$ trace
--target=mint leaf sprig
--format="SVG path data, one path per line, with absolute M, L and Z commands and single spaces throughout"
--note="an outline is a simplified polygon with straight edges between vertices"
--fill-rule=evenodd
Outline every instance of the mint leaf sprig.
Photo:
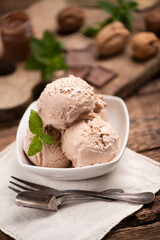
M 41 76 L 42 80 L 46 80 L 50 79 L 55 71 L 58 70 L 67 69 L 67 64 L 66 66 L 65 60 L 62 55 L 63 48 L 63 44 L 57 40 L 56 39 L 56 38 L 50 31 L 46 30 L 43 35 L 43 39 L 31 38 L 30 43 L 33 55 L 26 61 L 25 68 L 28 70 L 40 70 L 41 72 Z
M 92 26 L 85 26 L 81 28 L 81 32 L 87 36 L 90 37 L 95 37 L 100 30 L 105 26 L 112 22 L 113 22 L 112 18 L 109 18 L 107 19 L 101 23 L 97 23 L 96 25 Z
M 114 21 L 120 21 L 124 24 L 127 29 L 131 31 L 131 21 L 135 19 L 133 17 L 131 13 L 131 12 L 135 10 L 138 5 L 137 3 L 133 1 L 117 0 L 118 5 L 105 1 L 98 1 L 98 4 L 100 8 L 108 13 L 110 13 L 111 16 L 101 23 L 97 24 L 94 26 L 87 26 L 82 28 L 81 30 L 85 35 L 93 37 L 96 36 L 99 31 L 105 26 L 110 23 Z
M 43 133 L 43 124 L 42 120 L 38 114 L 38 113 L 31 109 L 29 120 L 29 128 L 32 133 L 36 135 L 32 138 L 30 145 L 29 144 L 28 156 L 32 156 L 41 151 L 42 149 L 43 143 L 45 144 L 52 145 L 54 142 L 54 140 L 50 135 L 46 134 Z

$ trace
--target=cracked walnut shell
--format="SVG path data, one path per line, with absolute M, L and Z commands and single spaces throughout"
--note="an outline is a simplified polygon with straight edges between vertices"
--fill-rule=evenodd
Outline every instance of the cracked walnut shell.
M 60 11 L 58 15 L 57 16 L 57 20 L 61 31 L 65 33 L 68 33 L 73 32 L 77 30 L 83 25 L 84 19 L 84 13 L 83 8 L 82 8 L 78 6 L 69 6 Z
M 112 23 L 103 28 L 97 35 L 95 44 L 100 54 L 107 56 L 113 55 L 123 50 L 126 46 L 128 42 L 130 37 L 130 33 L 124 26 L 121 22 L 116 21 Z
M 159 47 L 159 43 L 158 39 L 154 33 L 150 32 L 142 32 L 138 33 L 132 38 L 131 47 L 133 51 L 134 56 L 139 59 L 146 59 L 151 57 L 156 54 L 157 54 Z

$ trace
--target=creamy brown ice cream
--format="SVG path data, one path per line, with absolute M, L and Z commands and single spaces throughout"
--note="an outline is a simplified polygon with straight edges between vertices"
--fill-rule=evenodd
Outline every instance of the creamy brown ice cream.
M 39 114 L 43 121 L 44 125 L 51 125 L 58 129 L 64 129 L 72 124 L 76 120 L 80 117 L 79 116 L 86 113 L 94 110 L 95 106 L 95 99 L 93 89 L 90 85 L 80 78 L 71 75 L 68 77 L 59 79 L 47 85 L 45 89 L 42 93 L 38 101 Z
M 95 94 L 95 107 L 94 112 L 98 114 L 100 117 L 101 118 L 105 121 L 106 121 L 108 120 L 107 115 L 107 104 L 104 100 L 102 95 L 98 94 Z
M 71 75 L 68 77 L 59 79 L 47 85 L 45 89 L 42 93 L 38 101 L 38 112 L 43 122 L 44 128 L 44 132 L 50 135 L 54 138 L 55 142 L 54 144 L 50 145 L 43 144 L 43 148 L 40 152 L 28 158 L 36 165 L 44 167 L 63 168 L 69 167 L 72 161 L 73 167 L 80 167 L 109 162 L 116 156 L 118 148 L 118 136 L 114 129 L 110 125 L 107 121 L 107 114 L 106 103 L 101 95 L 94 94 L 93 88 L 80 78 Z M 29 129 L 28 130 L 24 142 L 24 150 L 27 155 L 28 149 L 33 136 Z
M 116 156 L 118 148 L 118 136 L 114 129 L 110 125 L 110 124 L 103 120 L 98 116 L 92 120 L 82 121 L 73 125 L 65 131 L 61 139 L 62 143 L 62 150 L 67 158 L 71 160 L 74 167 L 82 167 L 96 164 L 105 163 L 110 161 Z
M 61 145 L 60 141 L 56 141 L 55 143 L 51 145 L 43 144 L 43 147 L 41 151 L 36 154 L 32 156 L 28 156 L 28 157 L 32 163 L 38 166 L 44 167 L 55 168 L 66 168 L 70 166 L 71 164 L 71 162 L 66 158 L 61 149 Z M 23 149 L 27 156 L 30 143 L 34 135 L 31 133 L 29 129 L 28 128 L 26 136 L 24 140 Z

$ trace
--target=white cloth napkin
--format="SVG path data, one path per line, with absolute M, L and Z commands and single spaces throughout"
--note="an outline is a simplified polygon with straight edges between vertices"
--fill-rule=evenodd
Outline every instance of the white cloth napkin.
M 78 181 L 57 181 L 34 175 L 26 171 L 18 165 L 14 141 L 9 147 L 8 147 L 0 153 L 0 230 L 18 240 L 49 240 L 53 239 L 58 240 L 97 240 L 101 239 L 117 224 L 123 219 L 134 212 L 140 209 L 143 205 L 139 205 L 122 202 L 105 202 L 101 201 L 81 203 L 64 207 L 55 212 L 50 212 L 39 210 L 17 207 L 14 202 L 14 199 L 16 194 L 7 188 L 9 184 L 10 176 L 12 175 L 31 181 L 61 189 L 73 188 L 78 189 L 101 190 L 109 188 L 122 188 L 128 192 L 137 192 L 148 191 L 157 192 L 160 188 L 160 164 L 148 158 L 134 152 L 128 149 L 126 149 L 124 154 L 119 163 L 118 167 L 112 172 L 104 176 L 88 180 Z

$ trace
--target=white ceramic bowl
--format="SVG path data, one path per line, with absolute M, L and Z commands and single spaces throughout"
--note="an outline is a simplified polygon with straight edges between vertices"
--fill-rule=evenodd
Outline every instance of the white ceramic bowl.
M 35 174 L 51 178 L 58 180 L 78 180 L 87 179 L 103 175 L 107 173 L 112 171 L 117 165 L 125 149 L 127 143 L 129 132 L 129 118 L 128 111 L 126 105 L 123 100 L 118 97 L 112 96 L 104 95 L 104 98 L 107 103 L 108 121 L 113 127 L 117 132 L 119 136 L 119 148 L 117 156 L 115 159 L 107 163 L 90 166 L 78 168 L 54 168 L 40 167 L 32 165 L 28 160 L 23 151 L 23 143 L 26 132 L 28 125 L 28 121 L 31 109 L 37 110 L 37 101 L 33 102 L 28 108 L 24 114 L 20 122 L 17 133 L 16 142 L 16 146 L 17 150 L 18 160 L 21 166 L 27 170 Z

